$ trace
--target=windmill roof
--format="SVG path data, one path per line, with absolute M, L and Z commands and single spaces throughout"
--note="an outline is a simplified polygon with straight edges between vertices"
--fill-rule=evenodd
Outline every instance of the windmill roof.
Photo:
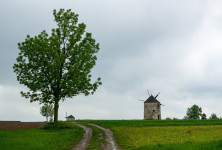
M 160 103 L 156 98 L 151 95 L 144 103 Z
M 66 118 L 75 118 L 71 115 Z

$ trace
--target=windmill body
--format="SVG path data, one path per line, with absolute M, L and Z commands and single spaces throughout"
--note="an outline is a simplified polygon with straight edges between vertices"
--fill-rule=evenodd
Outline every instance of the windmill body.
M 144 103 L 144 119 L 153 119 L 160 120 L 161 118 L 161 104 L 156 98 L 158 95 L 155 97 L 151 95 Z

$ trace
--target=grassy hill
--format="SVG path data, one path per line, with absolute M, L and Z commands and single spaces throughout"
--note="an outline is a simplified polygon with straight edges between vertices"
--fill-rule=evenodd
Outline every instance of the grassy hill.
M 60 122 L 56 125 L 48 124 L 42 128 L 40 129 L 27 129 L 5 130 L 0 130 L 0 149 L 3 150 L 68 150 L 72 148 L 76 144 L 80 141 L 84 132 L 82 128 L 78 127 L 71 123 L 65 122 Z
M 103 127 L 111 129 L 114 133 L 115 142 L 124 150 L 209 150 L 222 150 L 222 120 L 78 120 L 77 122 L 87 125 L 87 123 L 92 123 L 97 124 Z M 84 131 L 80 128 L 68 122 L 63 122 L 63 123 L 55 126 L 52 124 L 45 125 L 44 129 L 29 129 L 7 130 L 0 130 L 0 149 L 8 150 L 33 149 L 55 149 L 60 150 L 71 149 L 82 137 Z M 101 141 L 103 144 L 105 140 L 100 138 L 104 135 L 103 131 L 93 127 L 93 135 L 88 150 L 99 150 Z
M 78 122 L 88 122 L 92 123 L 97 124 L 104 127 L 109 128 L 113 131 L 117 142 L 122 148 L 126 150 L 130 149 L 147 150 L 209 150 L 218 150 L 222 149 L 222 120 L 86 120 Z

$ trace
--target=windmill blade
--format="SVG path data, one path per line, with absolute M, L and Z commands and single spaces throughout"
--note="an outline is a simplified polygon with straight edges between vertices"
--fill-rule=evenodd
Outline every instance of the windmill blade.
M 149 90 L 147 90 L 148 95 L 150 96 Z
M 160 104 L 160 105 L 165 106 L 164 104 Z
M 138 100 L 141 101 L 146 101 L 144 100 Z
M 154 97 L 157 98 L 159 96 L 160 92 Z

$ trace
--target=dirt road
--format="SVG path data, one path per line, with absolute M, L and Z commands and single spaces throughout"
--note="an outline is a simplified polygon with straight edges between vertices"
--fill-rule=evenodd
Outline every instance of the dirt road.
M 80 124 L 78 124 L 74 122 L 73 121 L 74 124 L 84 129 L 85 131 L 85 132 L 82 139 L 72 150 L 86 150 L 86 149 L 89 144 L 92 134 L 92 129 L 87 127 Z
M 80 124 L 76 123 L 73 123 L 76 125 L 84 129 L 85 131 L 85 133 L 82 139 L 72 150 L 85 150 L 89 144 L 92 134 L 93 130 L 90 128 Z M 104 146 L 104 150 L 120 150 L 119 146 L 115 143 L 113 136 L 113 132 L 110 130 L 94 124 L 89 123 L 88 125 L 96 127 L 103 130 L 105 132 L 106 138 L 106 143 L 107 143 L 105 147 Z
M 109 129 L 107 129 L 97 125 L 89 123 L 88 125 L 94 126 L 101 129 L 105 132 L 107 145 L 106 146 L 104 149 L 105 150 L 120 150 L 119 146 L 115 143 L 113 136 L 113 132 Z

